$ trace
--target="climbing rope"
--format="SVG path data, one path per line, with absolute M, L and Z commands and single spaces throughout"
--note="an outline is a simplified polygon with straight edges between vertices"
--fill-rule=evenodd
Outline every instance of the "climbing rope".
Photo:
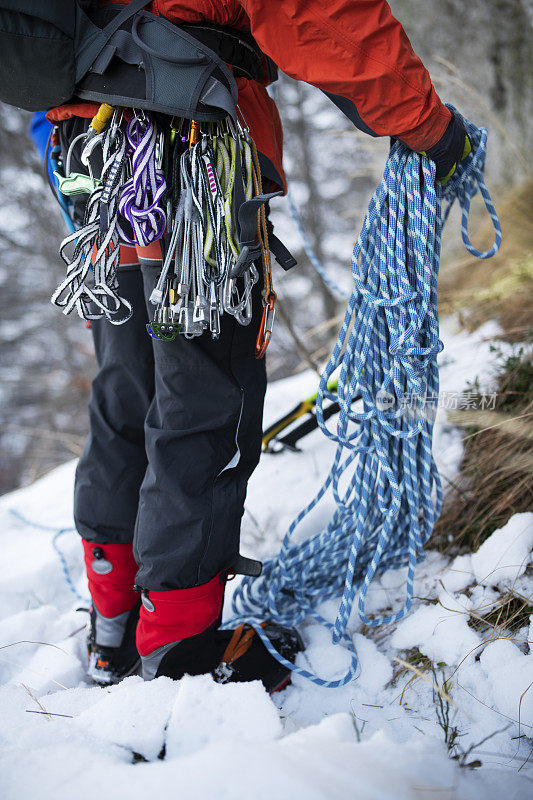
M 70 575 L 69 568 L 65 557 L 58 544 L 60 538 L 67 533 L 75 533 L 76 529 L 72 527 L 57 528 L 44 525 L 28 519 L 14 509 L 10 509 L 11 515 L 23 524 L 36 529 L 47 532 L 54 533 L 52 540 L 52 546 L 58 557 L 61 564 L 63 575 L 70 590 L 75 596 L 79 600 L 84 603 L 90 603 L 89 599 L 78 592 Z
M 319 492 L 290 525 L 278 556 L 265 563 L 260 579 L 246 578 L 233 594 L 234 617 L 224 627 L 247 621 L 251 623 L 269 651 L 284 665 L 321 686 L 331 688 L 347 684 L 357 674 L 358 660 L 346 627 L 357 596 L 360 621 L 371 627 L 398 621 L 407 614 L 412 604 L 414 573 L 441 509 L 442 490 L 431 448 L 439 388 L 437 354 L 444 348 L 439 336 L 436 296 L 442 227 L 456 199 L 462 210 L 461 236 L 470 255 L 487 259 L 496 253 L 501 242 L 501 228 L 483 177 L 488 132 L 463 120 L 473 149 L 444 186 L 435 182 L 435 164 L 396 140 L 391 149 L 382 180 L 372 199 L 354 250 L 351 263 L 354 286 L 336 345 L 319 383 L 316 405 L 317 418 L 323 433 L 338 444 L 332 466 Z M 295 666 L 278 654 L 259 625 L 267 618 L 284 625 L 299 625 L 309 615 L 331 631 L 333 643 L 345 642 L 352 657 L 348 673 L 337 680 L 324 680 L 303 667 Z M 381 618 L 370 617 L 365 609 L 369 586 L 375 574 L 407 566 L 406 597 L 402 609 Z M 471 244 L 468 234 L 468 217 L 471 200 L 480 191 L 494 226 L 495 240 L 489 251 L 481 252 Z M 307 540 L 293 544 L 293 532 L 329 491 L 337 507 L 327 527 Z M 318 604 L 341 595 L 336 621 L 330 622 L 317 611 Z M 335 430 L 328 429 L 324 416 L 325 399 L 337 401 L 341 409 Z M 328 392 L 328 382 L 338 373 L 337 395 Z M 363 400 L 352 406 L 358 393 Z
M 337 299 L 344 300 L 349 299 L 349 294 L 338 285 L 331 277 L 326 269 L 316 255 L 305 232 L 295 203 L 289 185 L 287 188 L 287 198 L 291 214 L 299 232 L 305 252 L 311 264 L 322 280 Z

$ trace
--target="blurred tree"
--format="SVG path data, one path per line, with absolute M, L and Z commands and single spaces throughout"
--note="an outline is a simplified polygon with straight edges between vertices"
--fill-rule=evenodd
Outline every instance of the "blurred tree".
M 4 105 L 0 111 L 0 181 L 2 196 L 0 225 L 0 491 L 7 491 L 32 479 L 79 452 L 87 429 L 86 406 L 91 377 L 94 371 L 91 337 L 77 317 L 65 318 L 52 308 L 48 299 L 65 270 L 57 252 L 58 244 L 65 233 L 61 216 L 45 182 L 44 171 L 27 133 L 30 115 Z
M 346 291 L 351 291 L 349 260 L 357 229 L 360 225 L 370 196 L 381 173 L 387 145 L 357 132 L 353 126 L 319 90 L 281 75 L 274 92 L 283 123 L 284 137 L 284 163 L 292 197 L 306 236 L 315 254 L 333 280 Z M 323 362 L 329 352 L 337 329 L 336 325 L 324 326 L 325 321 L 337 319 L 346 304 L 319 277 L 304 250 L 301 238 L 287 201 L 273 203 L 273 218 L 280 235 L 298 260 L 298 267 L 286 274 L 276 273 L 281 305 L 293 329 L 314 356 L 314 361 Z M 281 378 L 279 366 L 295 368 L 307 366 L 309 362 L 301 357 L 301 351 L 287 331 L 282 318 L 282 333 L 278 329 L 270 357 L 270 375 Z M 319 327 L 310 337 L 308 331 Z

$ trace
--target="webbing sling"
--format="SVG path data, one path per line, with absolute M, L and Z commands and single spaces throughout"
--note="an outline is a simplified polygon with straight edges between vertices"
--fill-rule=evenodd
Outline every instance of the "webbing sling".
M 407 614 L 412 604 L 414 573 L 440 512 L 442 491 L 431 449 L 434 417 L 438 400 L 437 354 L 444 348 L 439 338 L 436 295 L 442 228 L 455 199 L 462 209 L 461 233 L 466 250 L 475 257 L 488 258 L 495 254 L 501 242 L 501 228 L 483 177 L 488 132 L 464 120 L 473 149 L 444 187 L 435 182 L 435 164 L 396 140 L 391 149 L 382 181 L 372 199 L 352 256 L 353 289 L 335 348 L 320 381 L 315 412 L 323 433 L 338 444 L 333 464 L 321 489 L 290 525 L 278 555 L 264 564 L 262 576 L 256 580 L 245 579 L 233 596 L 234 617 L 225 623 L 224 628 L 250 621 L 271 654 L 291 670 L 328 689 L 345 685 L 357 675 L 358 660 L 346 625 L 357 597 L 360 620 L 370 627 L 395 622 Z M 266 619 L 290 626 L 301 624 L 307 615 L 331 630 L 333 643 L 345 643 L 352 659 L 346 675 L 334 680 L 323 679 L 304 667 L 295 666 L 277 653 L 259 625 Z M 406 603 L 395 613 L 379 618 L 368 616 L 364 604 L 374 575 L 407 566 Z M 468 217 L 471 200 L 480 191 L 494 226 L 495 244 L 485 253 L 473 248 L 468 236 Z M 337 508 L 327 527 L 299 544 L 292 543 L 292 533 L 330 490 Z M 338 401 L 340 409 L 336 430 L 327 429 L 324 400 Z M 316 608 L 326 600 L 341 597 L 335 622 L 325 619 Z M 339 369 L 337 395 L 330 394 L 326 384 Z M 351 408 L 358 391 L 362 396 L 362 408 Z

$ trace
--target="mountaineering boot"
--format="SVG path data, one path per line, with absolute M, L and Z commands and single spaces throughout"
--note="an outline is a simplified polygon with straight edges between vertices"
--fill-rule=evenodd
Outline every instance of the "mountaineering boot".
M 186 674 L 193 675 L 211 672 L 215 681 L 219 683 L 261 681 L 268 692 L 273 693 L 281 690 L 290 683 L 291 670 L 279 662 L 268 650 L 254 629 L 248 625 L 242 625 L 234 630 L 218 630 L 215 623 L 202 633 L 162 647 L 143 659 L 143 678 L 148 679 L 164 675 L 177 679 Z M 304 649 L 302 641 L 296 630 L 269 622 L 262 625 L 263 630 L 275 649 L 293 664 L 296 654 Z
M 241 682 L 261 680 L 266 690 L 271 694 L 281 690 L 289 684 L 291 679 L 291 670 L 279 662 L 268 650 L 254 628 L 243 623 L 234 630 L 218 630 L 215 634 L 218 651 L 221 655 L 213 676 L 218 683 Z M 280 625 L 273 622 L 264 622 L 261 626 L 269 641 L 277 652 L 289 662 L 294 663 L 297 653 L 304 650 L 303 642 L 296 629 Z
M 83 540 L 84 554 L 92 605 L 90 611 L 90 630 L 87 641 L 88 657 L 88 673 L 92 680 L 101 685 L 108 685 L 116 683 L 136 670 L 140 661 L 135 642 L 135 633 L 139 615 L 140 601 L 138 593 L 133 589 L 137 565 L 133 557 L 131 543 L 98 544 Z
M 215 680 L 222 683 L 261 680 L 268 692 L 278 691 L 290 681 L 290 669 L 280 664 L 270 653 L 252 627 L 241 625 L 234 631 L 219 630 L 225 582 L 221 574 L 201 586 L 181 590 L 143 592 L 137 636 L 137 647 L 142 659 L 142 673 L 145 680 L 165 676 L 178 679 L 186 674 L 193 675 L 212 673 Z M 275 649 L 293 664 L 297 653 L 304 649 L 298 633 L 293 629 L 265 622 L 262 627 Z
M 88 657 L 89 662 L 87 671 L 90 678 L 96 683 L 102 685 L 111 685 L 134 673 L 140 664 L 140 659 L 136 648 L 135 635 L 139 615 L 140 599 L 132 609 L 110 618 L 104 617 L 93 605 L 90 610 L 90 630 L 87 641 Z

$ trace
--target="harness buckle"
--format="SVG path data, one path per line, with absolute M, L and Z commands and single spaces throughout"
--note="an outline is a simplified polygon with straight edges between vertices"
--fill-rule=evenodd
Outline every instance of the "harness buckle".
M 260 257 L 261 253 L 261 243 L 253 244 L 248 243 L 241 246 L 241 250 L 231 270 L 230 277 L 234 279 L 241 277 L 254 261 Z

